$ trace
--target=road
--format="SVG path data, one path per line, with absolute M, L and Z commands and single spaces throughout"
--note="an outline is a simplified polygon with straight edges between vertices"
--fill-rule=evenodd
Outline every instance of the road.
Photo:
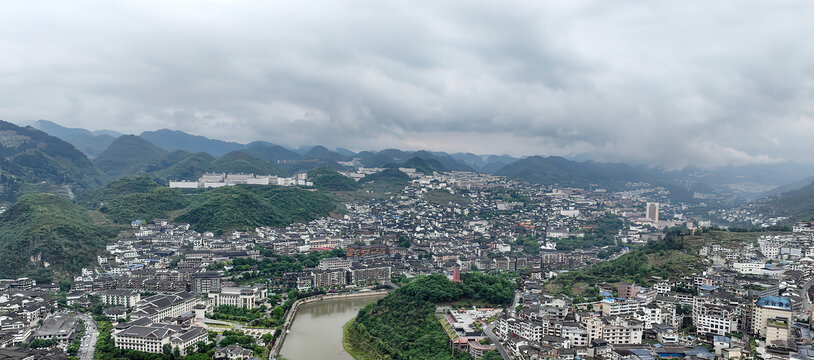
M 502 344 L 492 331 L 495 325 L 494 323 L 493 323 L 483 328 L 486 334 L 492 341 L 496 346 L 501 356 L 505 360 L 511 360 L 510 356 L 503 346 Z
M 98 327 L 95 321 L 89 316 L 85 314 L 81 314 L 77 316 L 85 322 L 85 333 L 82 339 L 78 355 L 81 360 L 92 360 L 98 338 Z
M 802 285 L 799 291 L 799 295 L 802 299 L 802 309 L 797 310 L 802 314 L 805 315 L 807 320 L 811 316 L 807 313 L 812 310 L 811 300 L 808 294 L 809 288 L 814 285 L 814 277 L 809 279 L 806 283 Z

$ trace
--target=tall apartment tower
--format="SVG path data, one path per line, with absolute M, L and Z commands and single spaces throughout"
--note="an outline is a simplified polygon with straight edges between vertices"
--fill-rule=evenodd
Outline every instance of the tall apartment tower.
M 646 203 L 646 218 L 650 220 L 655 223 L 656 222 L 658 222 L 659 218 L 659 203 L 653 202 L 650 202 Z

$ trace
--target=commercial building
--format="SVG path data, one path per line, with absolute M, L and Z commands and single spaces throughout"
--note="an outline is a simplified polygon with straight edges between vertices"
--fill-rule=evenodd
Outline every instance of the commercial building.
M 248 309 L 252 309 L 259 306 L 264 302 L 267 297 L 267 289 L 263 286 L 256 285 L 252 287 L 224 287 L 217 291 L 210 292 L 208 295 L 213 301 L 213 306 L 233 306 Z
M 784 297 L 774 296 L 764 296 L 757 300 L 752 309 L 752 331 L 754 335 L 764 338 L 766 338 L 768 333 L 768 328 L 770 324 L 784 323 L 787 329 L 792 319 L 792 308 L 790 299 Z M 777 334 L 777 328 L 773 331 Z
M 42 325 L 34 334 L 35 339 L 55 340 L 59 344 L 67 344 L 74 340 L 78 332 L 79 326 L 79 320 L 74 316 L 66 314 L 55 314 L 45 319 Z
M 100 295 L 101 300 L 105 305 L 118 306 L 129 308 L 135 307 L 136 305 L 141 299 L 140 293 L 135 290 L 125 290 L 111 289 L 102 291 Z
M 208 342 L 208 332 L 203 327 L 187 326 L 178 324 L 151 322 L 147 317 L 117 326 L 112 336 L 116 347 L 121 349 L 134 350 L 151 353 L 162 353 L 165 346 L 169 346 L 171 350 L 177 348 L 182 356 L 194 352 L 198 342 Z
M 651 221 L 655 223 L 659 221 L 659 203 L 655 202 L 647 202 L 646 205 L 646 218 Z
M 166 318 L 174 318 L 184 313 L 191 312 L 195 306 L 205 300 L 192 293 L 186 292 L 179 292 L 179 293 L 168 295 L 156 295 L 143 299 L 137 303 L 136 308 L 130 315 L 131 319 L 138 320 L 136 319 L 146 318 L 153 322 L 158 322 Z
M 217 272 L 211 271 L 197 273 L 192 275 L 192 291 L 197 294 L 207 294 L 212 291 L 216 291 L 220 289 L 221 285 L 221 281 L 220 276 Z

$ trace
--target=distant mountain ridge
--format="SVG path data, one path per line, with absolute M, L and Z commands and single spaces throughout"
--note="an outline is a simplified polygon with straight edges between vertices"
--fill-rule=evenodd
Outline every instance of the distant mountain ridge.
M 212 139 L 202 136 L 189 134 L 182 131 L 166 129 L 161 129 L 154 131 L 145 131 L 140 134 L 141 137 L 159 147 L 169 151 L 178 150 L 182 150 L 190 152 L 206 152 L 215 157 L 219 157 L 231 152 L 243 149 L 246 145 L 234 142 L 230 142 Z
M 101 130 L 91 131 L 79 128 L 68 128 L 46 120 L 39 120 L 31 124 L 31 126 L 48 134 L 61 139 L 71 144 L 91 158 L 95 157 L 102 152 L 118 137 L 123 134 L 110 130 Z

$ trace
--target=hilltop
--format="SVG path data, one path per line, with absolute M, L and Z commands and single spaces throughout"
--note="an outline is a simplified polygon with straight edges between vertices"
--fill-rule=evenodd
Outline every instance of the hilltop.
M 437 303 L 448 303 L 464 300 L 502 306 L 510 304 L 514 296 L 514 284 L 498 276 L 472 272 L 462 274 L 462 283 L 452 282 L 440 274 L 418 276 L 404 286 L 394 291 L 384 298 L 368 305 L 359 311 L 357 317 L 346 325 L 343 342 L 347 350 L 357 358 L 382 359 L 471 359 L 467 353 L 450 354 L 448 336 L 434 315 Z
M 50 194 L 23 195 L 13 206 L 0 216 L 0 277 L 11 278 L 22 276 L 30 276 L 41 279 L 47 279 L 52 273 L 63 276 L 79 272 L 80 268 L 94 265 L 98 252 L 103 251 L 108 240 L 116 236 L 117 230 L 113 227 L 93 223 L 86 210 L 59 196 Z
M 139 136 L 144 139 L 161 148 L 168 151 L 181 150 L 194 153 L 204 152 L 214 157 L 219 157 L 233 151 L 243 149 L 245 145 L 234 142 L 230 142 L 212 139 L 202 136 L 189 134 L 182 131 L 166 129 L 161 129 L 154 131 L 148 131 L 142 132 Z
M 94 160 L 94 164 L 107 175 L 113 179 L 147 170 L 149 165 L 159 163 L 169 154 L 169 152 L 156 146 L 148 141 L 138 136 L 132 135 L 125 135 L 118 138 L 103 152 Z
M 339 173 L 327 167 L 319 167 L 308 172 L 308 176 L 312 181 L 315 187 L 321 190 L 336 191 L 349 191 L 358 189 L 359 185 L 354 180 Z
M 80 190 L 94 188 L 102 185 L 101 179 L 102 175 L 85 155 L 70 144 L 56 137 L 51 136 L 32 127 L 22 127 L 0 120 L 0 200 L 14 201 L 21 193 L 40 190 L 51 191 L 65 191 L 60 187 L 67 186 L 69 190 Z
M 251 230 L 258 226 L 286 226 L 294 222 L 307 222 L 342 210 L 339 202 L 319 192 L 292 187 L 257 185 L 240 185 L 202 190 L 187 190 L 171 189 L 160 185 L 148 175 L 121 178 L 104 187 L 88 193 L 79 198 L 78 202 L 91 209 L 98 210 L 113 222 L 127 224 L 133 220 L 151 220 L 157 218 L 165 218 L 184 223 L 189 223 L 195 231 L 210 231 L 220 234 L 238 229 Z
M 252 185 L 236 185 L 208 190 L 191 198 L 187 207 L 174 220 L 190 224 L 192 229 L 199 231 L 211 231 L 217 233 L 222 233 L 237 229 L 252 230 L 259 226 L 283 227 L 295 222 L 308 222 L 318 218 L 327 216 L 340 209 L 340 203 L 325 195 L 312 191 L 291 187 Z
M 102 152 L 118 137 L 122 134 L 109 130 L 100 130 L 92 132 L 88 130 L 79 128 L 68 128 L 46 120 L 37 120 L 31 126 L 50 135 L 61 139 L 71 144 L 78 150 L 84 153 L 90 158 L 96 157 Z

